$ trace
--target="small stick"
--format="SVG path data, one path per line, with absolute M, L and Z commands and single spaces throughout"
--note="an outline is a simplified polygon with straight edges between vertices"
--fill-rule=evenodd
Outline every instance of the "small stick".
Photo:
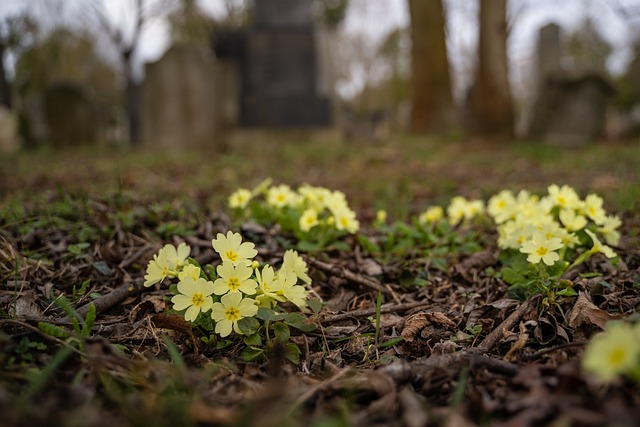
M 503 336 L 504 332 L 512 329 L 531 308 L 537 303 L 538 297 L 533 297 L 523 303 L 513 312 L 496 328 L 489 333 L 476 348 L 480 353 L 487 353 L 492 349 Z
M 395 296 L 391 291 L 380 284 L 376 279 L 355 273 L 343 267 L 330 264 L 310 258 L 308 258 L 310 264 L 319 269 L 328 273 L 341 277 L 354 283 L 356 283 L 383 293 L 391 297 Z
M 141 281 L 132 283 L 128 286 L 121 286 L 115 289 L 111 292 L 96 299 L 92 302 L 95 308 L 97 314 L 103 313 L 110 308 L 120 303 L 130 297 L 135 296 L 147 289 L 143 285 Z M 89 304 L 86 304 L 78 309 L 77 311 L 82 317 L 86 316 L 89 309 Z
M 320 321 L 321 324 L 329 324 L 334 322 L 351 318 L 369 317 L 376 314 L 376 308 L 372 308 L 368 309 L 355 310 L 333 315 L 325 315 Z M 411 302 L 399 304 L 392 304 L 382 305 L 380 308 L 380 313 L 401 312 L 420 307 L 431 305 L 431 303 L 427 301 L 421 301 L 417 302 Z

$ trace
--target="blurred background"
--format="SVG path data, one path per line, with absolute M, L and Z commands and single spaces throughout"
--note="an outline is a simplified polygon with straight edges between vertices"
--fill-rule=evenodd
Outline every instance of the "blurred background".
M 599 139 L 637 139 L 640 132 L 640 0 L 433 0 L 4 0 L 0 5 L 0 153 L 6 154 L 40 146 L 61 147 L 84 145 L 146 146 L 158 149 L 197 147 L 226 148 L 232 135 L 253 130 L 304 129 L 328 133 L 344 140 L 383 142 L 395 134 L 410 133 L 504 140 L 516 138 L 546 141 L 555 145 L 577 147 Z

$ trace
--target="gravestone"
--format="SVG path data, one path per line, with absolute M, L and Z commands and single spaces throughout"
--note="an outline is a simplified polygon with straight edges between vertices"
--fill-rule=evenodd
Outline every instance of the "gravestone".
M 15 153 L 19 150 L 20 146 L 17 134 L 16 120 L 10 109 L 0 104 L 0 156 L 9 155 Z
M 165 149 L 190 147 L 221 146 L 221 130 L 234 125 L 237 106 L 234 100 L 236 95 L 235 70 L 232 64 L 214 60 L 207 51 L 203 51 L 196 46 L 172 46 L 159 61 L 145 65 L 145 78 L 142 89 L 142 144 Z
M 247 127 L 269 127 L 280 128 L 326 126 L 331 123 L 329 99 L 318 94 L 318 70 L 316 46 L 316 36 L 311 8 L 312 0 L 260 0 L 254 4 L 254 23 L 248 30 L 223 33 L 218 34 L 214 44 L 214 51 L 219 59 L 236 61 L 239 65 L 241 77 L 240 104 L 242 124 Z
M 96 104 L 91 100 L 86 91 L 82 86 L 73 83 L 61 82 L 48 86 L 44 93 L 43 110 L 48 132 L 47 138 L 54 147 L 65 147 L 92 144 L 96 144 L 99 133 L 99 114 Z
M 595 73 L 573 75 L 562 68 L 562 57 L 559 26 L 550 24 L 540 30 L 537 49 L 536 80 L 536 91 L 534 98 L 532 117 L 528 127 L 528 137 L 541 139 L 559 146 L 574 147 L 583 145 L 599 137 L 604 132 L 607 102 L 614 92 L 613 87 L 601 76 Z

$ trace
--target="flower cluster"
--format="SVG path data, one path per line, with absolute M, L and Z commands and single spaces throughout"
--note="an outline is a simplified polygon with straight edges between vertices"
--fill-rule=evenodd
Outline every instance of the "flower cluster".
M 345 196 L 342 192 L 305 184 L 294 190 L 289 186 L 284 184 L 270 186 L 268 180 L 252 191 L 242 188 L 237 190 L 228 197 L 228 206 L 240 213 L 249 213 L 252 202 L 257 203 L 259 214 L 252 216 L 260 222 L 261 214 L 267 213 L 265 220 L 278 222 L 285 229 L 306 235 L 329 230 L 352 234 L 358 232 L 359 224 L 354 211 L 350 209 Z
M 215 277 L 208 277 L 199 265 L 188 260 L 190 249 L 184 242 L 177 247 L 169 244 L 163 247 L 148 264 L 145 287 L 161 282 L 166 278 L 178 278 L 177 293 L 171 299 L 175 310 L 183 311 L 186 321 L 195 322 L 200 314 L 211 311 L 210 316 L 215 323 L 215 332 L 224 338 L 234 331 L 239 334 L 243 334 L 238 322 L 244 318 L 256 316 L 259 307 L 273 308 L 279 303 L 289 302 L 301 309 L 306 308 L 308 291 L 299 283 L 310 284 L 311 280 L 307 273 L 308 268 L 304 260 L 294 250 L 286 250 L 282 265 L 277 271 L 270 265 L 261 266 L 253 259 L 257 254 L 254 243 L 243 242 L 240 234 L 229 231 L 226 236 L 220 233 L 212 241 L 212 247 L 219 255 L 222 261 L 217 267 Z
M 452 198 L 446 210 L 446 216 L 449 223 L 454 226 L 463 223 L 467 223 L 473 219 L 485 213 L 484 201 L 476 199 L 474 200 L 469 200 L 461 196 L 457 196 Z M 418 216 L 418 221 L 424 225 L 431 225 L 437 223 L 445 218 L 445 210 L 439 206 L 431 206 Z
M 617 255 L 608 245 L 601 243 L 598 234 L 610 245 L 618 245 L 620 235 L 617 229 L 622 223 L 617 216 L 607 215 L 602 206 L 604 201 L 598 196 L 592 193 L 582 201 L 574 189 L 566 185 L 562 186 L 552 185 L 548 187 L 548 194 L 542 198 L 532 195 L 526 191 L 521 191 L 516 195 L 505 189 L 489 199 L 487 211 L 497 225 L 499 237 L 498 244 L 502 250 L 514 249 L 528 255 L 527 260 L 533 264 L 543 263 L 549 267 L 562 258 L 561 253 L 567 250 L 576 250 L 582 247 L 588 248 L 587 256 L 597 253 L 602 253 L 610 259 Z
M 584 370 L 593 374 L 602 382 L 609 382 L 620 376 L 626 375 L 640 382 L 640 323 L 632 324 L 616 321 L 607 323 L 605 331 L 595 336 L 589 343 L 582 357 L 582 366 Z

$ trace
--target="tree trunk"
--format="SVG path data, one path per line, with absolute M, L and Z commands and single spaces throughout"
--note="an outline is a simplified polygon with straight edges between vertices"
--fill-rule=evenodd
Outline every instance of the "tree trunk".
M 4 106 L 10 110 L 12 105 L 11 98 L 11 90 L 10 86 L 6 77 L 6 70 L 4 66 L 4 53 L 6 49 L 6 44 L 2 41 L 0 41 L 0 105 Z
M 129 143 L 133 146 L 139 145 L 140 141 L 140 129 L 139 104 L 138 87 L 133 77 L 133 71 L 131 62 L 132 52 L 125 51 L 122 55 L 122 58 L 125 77 L 125 91 L 124 95 L 125 99 L 125 112 L 127 123 L 127 127 Z
M 471 133 L 481 136 L 488 136 L 506 138 L 513 138 L 514 117 L 508 75 L 506 10 L 507 0 L 480 0 L 480 16 L 479 55 L 475 83 L 470 95 L 471 109 Z
M 448 61 L 445 38 L 445 22 L 441 0 L 408 0 L 411 19 L 412 50 L 411 54 L 412 68 L 411 89 L 412 103 L 411 126 L 412 130 L 418 132 L 444 132 L 452 129 L 456 124 L 456 114 L 452 97 Z

